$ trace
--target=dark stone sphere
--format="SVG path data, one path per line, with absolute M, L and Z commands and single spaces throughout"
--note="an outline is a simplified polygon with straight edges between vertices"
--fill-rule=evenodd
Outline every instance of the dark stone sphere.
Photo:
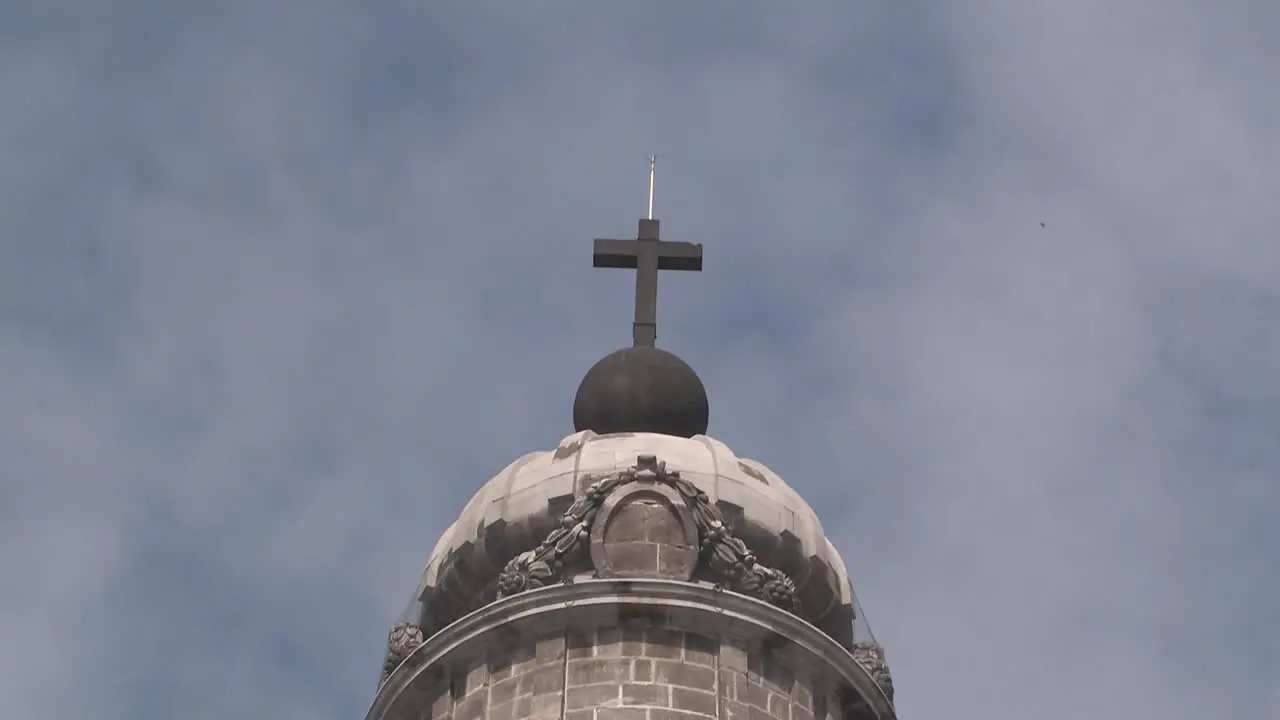
M 598 434 L 630 432 L 647 432 L 686 437 L 707 433 L 709 417 L 708 397 L 700 379 L 691 367 L 672 353 L 652 347 L 630 347 L 615 352 L 598 361 L 587 373 L 579 387 L 573 404 L 573 418 L 576 431 L 591 430 Z

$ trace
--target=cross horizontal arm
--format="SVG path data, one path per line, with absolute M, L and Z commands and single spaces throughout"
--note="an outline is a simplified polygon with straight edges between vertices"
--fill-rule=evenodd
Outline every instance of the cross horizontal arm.
M 594 243 L 593 266 L 599 268 L 617 268 L 636 269 L 640 242 L 652 242 L 657 245 L 658 269 L 669 270 L 702 271 L 703 248 L 701 244 L 684 242 L 596 239 Z

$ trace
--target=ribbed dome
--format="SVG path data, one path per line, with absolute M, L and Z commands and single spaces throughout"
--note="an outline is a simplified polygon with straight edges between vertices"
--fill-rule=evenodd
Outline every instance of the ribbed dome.
M 797 586 L 803 617 L 848 647 L 851 643 L 854 603 L 845 564 L 826 537 L 813 509 L 777 475 L 759 463 L 738 457 L 724 444 L 702 434 L 689 438 L 647 433 L 619 433 L 601 436 L 586 430 L 567 437 L 553 450 L 528 454 L 507 467 L 479 490 L 439 541 L 428 562 L 419 589 L 421 624 L 428 633 L 495 599 L 497 578 L 505 564 L 518 554 L 536 547 L 558 524 L 564 511 L 583 495 L 592 478 L 636 465 L 638 456 L 653 455 L 702 490 L 720 510 L 731 533 L 742 540 L 759 561 L 786 573 Z

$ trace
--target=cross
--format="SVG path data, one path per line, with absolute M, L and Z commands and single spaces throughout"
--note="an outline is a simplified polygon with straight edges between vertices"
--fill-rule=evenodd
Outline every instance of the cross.
M 650 157 L 649 217 L 639 220 L 636 240 L 595 239 L 594 244 L 593 267 L 636 269 L 635 319 L 633 325 L 633 346 L 655 347 L 656 339 L 657 282 L 659 270 L 702 271 L 702 244 L 659 240 L 659 221 L 652 218 L 652 205 L 655 156 Z

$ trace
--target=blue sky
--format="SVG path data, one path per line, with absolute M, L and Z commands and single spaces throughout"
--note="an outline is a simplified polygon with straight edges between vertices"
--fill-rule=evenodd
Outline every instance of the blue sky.
M 513 459 L 570 433 L 573 390 L 590 363 L 630 340 L 630 279 L 590 268 L 590 238 L 630 234 L 645 205 L 646 155 L 659 153 L 658 211 L 665 237 L 705 243 L 706 272 L 662 278 L 659 342 L 696 366 L 712 395 L 712 434 L 778 471 L 821 511 L 894 668 L 903 718 L 1280 718 L 1280 533 L 1272 517 L 1280 501 L 1280 209 L 1279 4 L 1254 2 L 678 3 L 357 2 L 269 0 L 190 3 L 0 2 L 0 572 L 0 717 L 359 718 L 373 697 L 387 626 L 405 605 L 435 539 L 478 486 Z

